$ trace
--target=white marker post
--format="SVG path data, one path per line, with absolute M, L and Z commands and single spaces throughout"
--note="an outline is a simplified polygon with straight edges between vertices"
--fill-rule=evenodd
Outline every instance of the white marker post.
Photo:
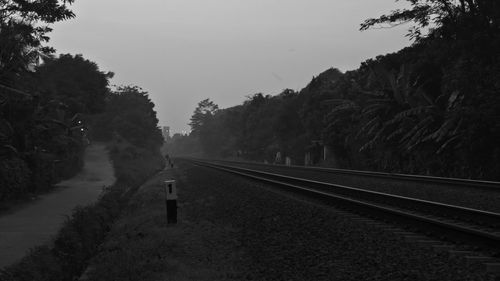
M 177 193 L 176 184 L 175 180 L 169 180 L 165 181 L 166 203 L 167 220 L 167 224 L 176 224 L 177 222 Z

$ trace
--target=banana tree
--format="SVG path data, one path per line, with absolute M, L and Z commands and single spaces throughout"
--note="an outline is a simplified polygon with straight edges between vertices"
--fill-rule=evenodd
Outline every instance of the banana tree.
M 456 91 L 449 95 L 441 93 L 434 95 L 429 95 L 424 89 L 424 84 L 408 65 L 402 65 L 398 71 L 389 71 L 382 67 L 378 66 L 371 69 L 367 78 L 367 82 L 363 87 L 354 80 L 350 81 L 350 98 L 340 99 L 334 99 L 326 101 L 331 107 L 326 119 L 327 126 L 325 130 L 330 140 L 339 143 L 343 140 L 345 149 L 357 147 L 359 152 L 371 152 L 376 154 L 375 158 L 381 168 L 390 168 L 392 161 L 397 166 L 401 165 L 401 156 L 423 158 L 426 153 L 437 154 L 463 145 L 464 141 L 462 94 Z

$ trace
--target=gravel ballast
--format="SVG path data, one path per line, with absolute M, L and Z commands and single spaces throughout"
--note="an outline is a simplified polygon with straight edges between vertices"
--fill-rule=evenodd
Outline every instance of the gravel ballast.
M 271 187 L 233 175 L 207 168 L 195 166 L 186 162 L 179 162 L 175 169 L 164 173 L 141 188 L 128 212 L 113 229 L 101 255 L 94 260 L 94 267 L 89 271 L 90 280 L 105 280 L 112 276 L 134 276 L 127 280 L 448 280 L 495 280 L 494 276 L 486 275 L 480 264 L 467 265 L 461 258 L 450 258 L 446 252 L 436 252 L 405 241 L 397 234 L 354 220 L 349 216 L 330 207 L 319 205 L 311 201 L 298 199 L 290 195 L 285 195 Z M 165 227 L 165 208 L 162 191 L 162 181 L 168 178 L 177 179 L 179 199 L 179 224 Z
M 199 216 L 216 224 L 229 225 L 237 231 L 241 246 L 252 262 L 249 268 L 251 279 L 260 280 L 488 280 L 488 276 L 482 274 L 482 269 L 468 267 L 459 260 L 448 259 L 447 253 L 438 253 L 403 242 L 400 236 L 353 221 L 348 217 L 340 215 L 329 208 L 303 202 L 272 192 L 261 184 L 222 172 L 198 167 L 190 167 L 186 163 L 180 168 L 185 173 L 180 183 L 185 189 L 182 193 L 188 197 L 214 198 L 211 208 L 188 208 L 188 214 Z
M 308 179 L 325 182 L 381 192 L 443 203 L 488 211 L 500 213 L 500 190 L 487 190 L 466 186 L 449 185 L 418 182 L 413 182 L 402 180 L 371 177 L 365 176 L 330 173 L 311 169 L 307 171 L 298 169 L 291 169 L 287 167 L 279 165 L 274 166 L 268 165 L 259 165 L 244 163 L 236 165 L 244 168 L 253 169 L 295 177 Z

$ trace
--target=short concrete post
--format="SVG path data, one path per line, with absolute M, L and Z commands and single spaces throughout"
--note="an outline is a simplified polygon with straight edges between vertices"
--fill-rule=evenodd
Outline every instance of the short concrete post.
M 306 152 L 304 161 L 304 165 L 306 166 L 310 166 L 311 164 L 311 154 L 310 152 Z
M 282 157 L 281 152 L 278 151 L 275 156 L 274 164 L 280 164 L 282 160 Z
M 177 193 L 176 184 L 175 180 L 166 180 L 165 183 L 166 202 L 167 224 L 176 224 L 177 222 Z

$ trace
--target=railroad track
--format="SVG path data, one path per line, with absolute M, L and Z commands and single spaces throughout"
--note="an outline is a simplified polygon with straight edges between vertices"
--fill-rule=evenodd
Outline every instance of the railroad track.
M 224 160 L 217 160 L 212 162 L 233 166 L 254 167 L 260 169 L 262 168 L 267 169 L 282 169 L 299 171 L 314 172 L 333 174 L 351 175 L 355 176 L 391 180 L 396 180 L 409 181 L 421 183 L 429 183 L 435 185 L 441 185 L 467 187 L 500 192 L 500 182 L 474 180 L 466 179 L 428 176 L 404 174 L 352 170 L 321 167 L 299 166 L 293 165 L 289 166 L 277 164 L 268 164 L 253 162 L 230 161 Z
M 227 162 L 213 161 L 205 161 L 188 159 L 195 164 L 228 172 L 277 186 L 286 190 L 312 197 L 325 203 L 381 219 L 393 223 L 400 224 L 441 240 L 469 246 L 495 256 L 500 256 L 500 213 L 491 212 L 447 204 L 412 198 L 335 184 L 274 173 L 267 171 L 261 171 L 256 168 L 252 169 L 231 165 Z

